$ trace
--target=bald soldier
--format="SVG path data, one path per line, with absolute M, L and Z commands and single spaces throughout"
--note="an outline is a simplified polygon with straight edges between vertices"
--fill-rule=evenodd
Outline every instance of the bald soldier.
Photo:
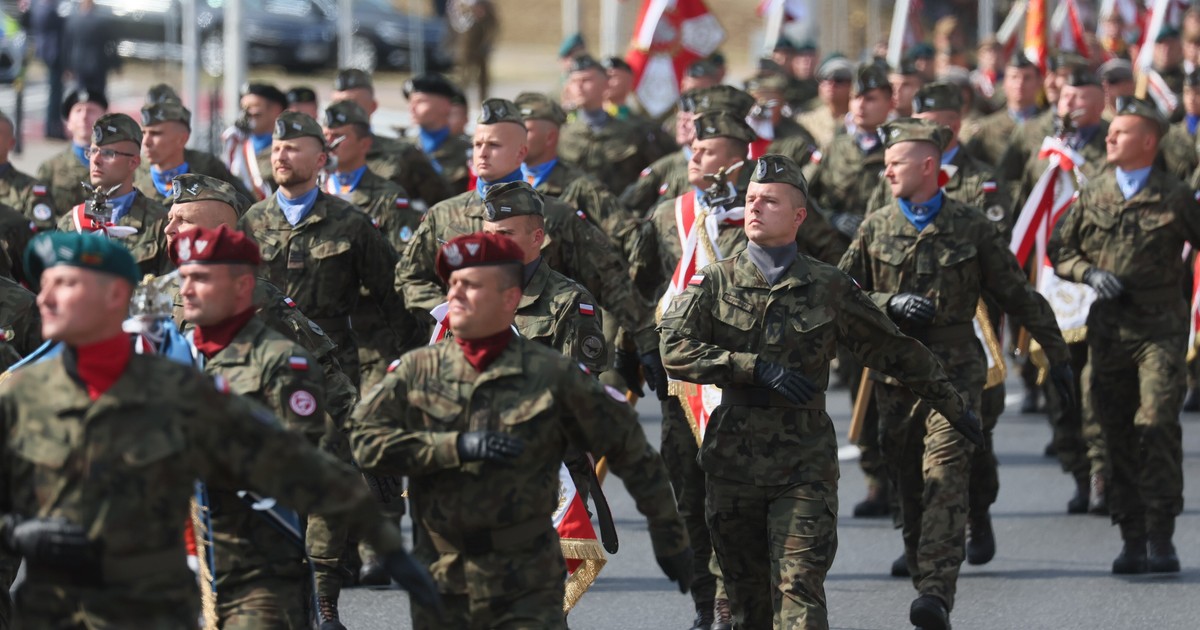
M 186 148 L 191 135 L 191 112 L 178 101 L 168 98 L 145 106 L 141 109 L 143 163 L 137 168 L 134 184 L 140 191 L 163 205 L 170 205 L 172 198 L 171 182 L 177 176 L 188 173 L 196 173 L 225 181 L 248 199 L 253 198 L 253 193 L 216 157 L 208 153 Z

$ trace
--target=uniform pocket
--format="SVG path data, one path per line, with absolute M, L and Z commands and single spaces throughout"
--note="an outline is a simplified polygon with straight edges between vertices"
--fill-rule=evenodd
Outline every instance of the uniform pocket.
M 513 426 L 521 424 L 530 420 L 553 408 L 554 404 L 554 398 L 552 392 L 544 391 L 539 395 L 522 399 L 513 404 L 509 404 L 500 412 L 499 416 L 502 426 Z
M 450 423 L 458 419 L 463 409 L 462 404 L 457 400 L 437 391 L 425 390 L 409 390 L 408 395 L 409 402 L 423 412 L 426 419 L 431 425 L 438 426 Z

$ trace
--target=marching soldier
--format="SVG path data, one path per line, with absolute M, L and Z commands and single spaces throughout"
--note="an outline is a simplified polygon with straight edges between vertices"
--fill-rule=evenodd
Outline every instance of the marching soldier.
M 273 85 L 262 83 L 247 83 L 240 92 L 240 102 L 242 113 L 237 124 L 222 134 L 224 144 L 222 158 L 232 174 L 241 180 L 245 188 L 252 192 L 254 201 L 260 201 L 270 196 L 276 187 L 271 166 L 272 133 L 278 118 L 287 107 L 286 95 Z
M 980 297 L 986 294 L 1027 327 L 1043 347 L 1051 364 L 1051 380 L 1068 406 L 1074 392 L 1068 351 L 1048 303 L 1030 286 L 998 231 L 981 212 L 947 197 L 939 185 L 940 157 L 951 136 L 948 128 L 926 120 L 899 119 L 885 125 L 887 177 L 895 200 L 885 209 L 870 214 L 839 266 L 859 283 L 868 296 L 906 332 L 931 348 L 971 410 L 978 410 L 986 376 L 986 362 L 972 324 Z M 917 400 L 913 393 L 885 376 L 874 387 L 881 424 L 883 452 L 899 493 L 906 563 L 919 596 L 910 609 L 910 621 L 924 630 L 948 630 L 959 568 L 963 562 L 965 527 L 990 533 L 991 525 L 985 510 L 980 521 L 968 519 L 968 489 L 972 459 L 978 451 L 990 453 L 990 435 L 977 426 L 978 438 L 968 443 L 946 423 L 946 417 Z
M 1048 251 L 1059 277 L 1093 287 L 1098 295 L 1087 316 L 1087 341 L 1091 392 L 1093 412 L 1105 431 L 1111 474 L 1107 505 L 1113 522 L 1119 526 L 1124 547 L 1111 566 L 1113 574 L 1179 572 L 1181 566 L 1172 541 L 1176 519 L 1183 506 L 1182 448 L 1179 414 L 1185 388 L 1188 314 L 1180 292 L 1185 261 L 1179 255 L 1185 243 L 1200 244 L 1200 215 L 1193 190 L 1154 164 L 1158 141 L 1167 131 L 1167 122 L 1152 103 L 1131 98 L 1122 103 L 1108 131 L 1107 161 L 1112 167 L 1084 185 L 1075 202 L 1056 227 Z
M 140 192 L 133 184 L 137 168 L 141 162 L 139 151 L 142 139 L 141 128 L 132 118 L 124 114 L 107 114 L 96 121 L 93 131 L 91 147 L 88 152 L 91 160 L 90 183 L 105 192 L 115 187 L 115 191 L 107 195 L 107 204 L 111 206 L 111 216 L 107 219 L 110 224 L 135 228 L 138 232 L 122 240 L 134 257 L 143 274 L 160 275 L 169 271 L 172 267 L 166 245 L 164 230 L 167 220 L 166 209 Z M 102 227 L 89 213 L 89 202 L 81 202 L 59 219 L 58 229 L 65 231 L 91 231 Z
M 449 121 L 453 98 L 459 90 L 445 76 L 435 73 L 428 73 L 411 78 L 404 83 L 403 94 L 408 101 L 410 114 L 419 146 L 435 169 L 446 181 L 452 192 L 457 193 L 467 190 L 470 176 L 469 167 L 471 140 L 465 136 L 450 134 Z
M 69 93 L 63 102 L 61 110 L 71 141 L 71 147 L 40 164 L 36 178 L 49 187 L 49 194 L 53 200 L 54 216 L 45 218 L 36 213 L 32 218 L 38 223 L 39 228 L 53 227 L 59 218 L 67 214 L 85 199 L 85 191 L 80 183 L 89 182 L 90 162 L 88 151 L 92 141 L 92 132 L 97 120 L 107 112 L 108 102 L 104 94 L 80 88 Z
M 758 160 L 746 195 L 747 249 L 696 271 L 668 307 L 661 322 L 663 362 L 672 375 L 690 382 L 722 386 L 722 402 L 712 414 L 698 455 L 706 486 L 706 513 L 714 549 L 726 581 L 736 628 L 788 627 L 829 628 L 823 583 L 836 549 L 837 482 L 836 438 L 824 405 L 829 367 L 838 341 L 848 345 L 868 364 L 900 377 L 961 430 L 981 439 L 977 418 L 954 390 L 932 354 L 916 341 L 904 336 L 843 272 L 799 253 L 794 242 L 806 216 L 805 184 L 798 166 L 785 156 L 768 155 Z
M 1016 185 L 1021 184 L 1025 167 L 1031 159 L 1035 159 L 1045 137 L 1054 135 L 1058 118 L 1062 115 L 1060 97 L 1063 87 L 1070 81 L 1082 84 L 1094 83 L 1099 88 L 1099 82 L 1094 77 L 1087 59 L 1070 52 L 1061 52 L 1047 59 L 1048 71 L 1042 79 L 1042 86 L 1046 101 L 1050 106 L 1033 116 L 1019 123 L 1013 131 L 1008 144 L 996 165 L 1003 180 Z M 1014 198 L 1023 199 L 1028 196 L 1026 192 L 1014 192 Z M 1072 75 L 1079 77 L 1073 81 Z
M 477 82 L 480 100 L 488 99 L 491 85 L 490 61 L 500 29 L 497 7 L 494 0 L 462 0 L 469 21 L 464 31 L 461 32 L 462 52 L 460 68 L 463 74 L 463 84 L 467 86 Z
M 607 459 L 648 520 L 654 553 L 665 574 L 686 593 L 691 557 L 687 534 L 674 507 L 667 476 L 658 454 L 648 444 L 630 406 L 558 352 L 511 332 L 521 297 L 523 249 L 504 236 L 468 233 L 439 246 L 436 265 L 440 279 L 449 286 L 449 324 L 456 343 L 440 343 L 406 353 L 355 412 L 352 439 L 356 461 L 367 471 L 408 475 L 414 510 L 437 553 L 429 567 L 447 604 L 447 614 L 439 620 L 428 606 L 415 603 L 412 610 L 414 628 L 459 629 L 523 625 L 566 630 L 563 607 L 565 565 L 550 517 L 559 495 L 557 475 L 568 442 Z
M 208 153 L 186 148 L 191 132 L 191 112 L 178 101 L 168 99 L 142 107 L 142 151 L 146 160 L 137 170 L 134 183 L 139 190 L 158 203 L 169 206 L 173 198 L 171 185 L 174 178 L 185 173 L 195 173 L 208 176 L 227 182 L 248 199 L 253 198 L 253 193 L 216 157 Z
M 18 170 L 8 158 L 16 143 L 14 121 L 0 111 L 0 203 L 10 206 L 24 215 L 34 228 L 40 231 L 52 230 L 55 226 L 54 201 L 46 184 Z M 21 257 L 23 250 L 17 250 L 12 257 L 16 263 Z
M 229 393 L 228 385 L 162 356 L 133 353 L 133 337 L 121 331 L 140 272 L 134 258 L 121 245 L 100 235 L 57 232 L 36 237 L 26 254 L 26 266 L 39 281 L 43 336 L 63 344 L 62 353 L 17 371 L 0 386 L 0 435 L 6 455 L 0 462 L 0 548 L 24 558 L 28 576 L 17 592 L 16 627 L 195 627 L 200 611 L 195 578 L 187 566 L 181 526 L 188 521 L 195 479 L 216 479 L 269 496 L 299 511 L 341 517 L 388 554 L 389 571 L 419 601 L 436 606 L 436 593 L 427 573 L 403 552 L 401 531 L 383 519 L 363 483 L 350 469 L 323 456 L 299 434 L 283 431 L 268 410 Z
M 1002 85 L 1005 107 L 976 121 L 969 131 L 970 140 L 964 148 L 967 153 L 986 164 L 995 166 L 999 164 L 1018 124 L 1036 117 L 1041 110 L 1038 104 L 1041 85 L 1041 73 L 1039 67 L 1020 50 L 1013 53 L 1005 69 Z

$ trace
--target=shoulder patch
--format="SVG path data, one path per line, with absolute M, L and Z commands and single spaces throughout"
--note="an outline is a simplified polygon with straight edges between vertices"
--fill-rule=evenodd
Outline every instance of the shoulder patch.
M 394 372 L 399 366 L 401 362 L 399 358 L 389 364 L 386 371 L 389 373 Z
M 646 168 L 642 169 L 642 170 L 639 174 L 639 178 L 649 176 L 652 172 L 652 171 L 651 167 L 647 166 Z
M 228 381 L 222 375 L 214 375 L 213 380 L 214 387 L 220 394 L 230 394 L 230 387 Z
M 594 305 L 585 303 L 579 303 L 579 310 L 580 314 L 587 316 L 595 316 L 595 310 Z
M 576 213 L 577 217 L 578 217 L 583 220 L 587 220 L 587 215 L 581 210 L 577 210 Z
M 624 403 L 628 404 L 628 400 L 623 394 L 613 387 L 609 385 L 604 385 L 605 390 L 608 395 L 615 400 Z
M 32 186 L 32 193 L 36 196 L 45 196 L 47 193 L 47 186 L 38 184 Z
M 984 181 L 981 186 L 983 192 L 987 194 L 995 193 L 998 189 L 998 184 L 994 181 Z
M 991 221 L 996 222 L 1003 221 L 1005 213 L 1003 207 L 998 205 L 994 205 L 987 208 L 985 212 L 986 217 Z
M 413 230 L 407 225 L 400 228 L 398 236 L 402 242 L 407 242 L 412 239 L 413 234 Z
M 824 156 L 820 150 L 814 150 L 810 156 L 810 162 L 814 164 L 819 164 Z
M 298 356 L 293 356 L 289 358 L 289 365 L 293 370 L 300 371 L 307 371 L 309 368 L 309 363 L 306 357 Z
M 396 209 L 409 209 L 410 205 L 409 199 L 405 198 L 400 198 L 398 197 L 395 202 Z
M 690 286 L 698 286 L 702 284 L 704 280 L 705 276 L 702 274 L 695 274 L 689 279 L 688 284 Z
M 290 409 L 299 416 L 306 417 L 311 415 L 317 410 L 317 405 L 315 397 L 309 392 L 305 390 L 298 390 L 290 394 L 288 404 Z
M 45 203 L 37 203 L 32 210 L 33 218 L 38 221 L 47 221 L 51 219 L 53 215 L 51 207 Z
M 297 307 L 295 302 L 289 297 L 284 296 L 283 300 L 284 302 L 288 307 L 293 308 L 293 309 Z
M 662 183 L 658 189 L 658 195 L 661 196 L 665 195 L 668 189 L 668 184 L 666 183 Z

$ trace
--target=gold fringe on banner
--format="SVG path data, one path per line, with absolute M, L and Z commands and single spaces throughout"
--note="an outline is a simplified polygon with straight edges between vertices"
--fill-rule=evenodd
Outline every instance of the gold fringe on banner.
M 702 438 L 699 426 L 698 421 L 688 403 L 687 398 L 688 393 L 687 389 L 697 387 L 695 384 L 679 381 L 671 381 L 668 385 L 668 394 L 679 398 L 680 405 L 686 417 L 698 446 L 702 443 Z
M 984 389 L 994 387 L 1004 382 L 1007 375 L 1007 367 L 1002 347 L 991 323 L 983 300 L 978 300 L 975 319 L 980 327 L 984 341 L 985 350 L 992 359 L 993 366 L 988 371 Z
M 560 539 L 560 545 L 564 558 L 572 560 L 581 560 L 580 564 L 568 578 L 565 587 L 565 593 L 563 605 L 564 614 L 569 613 L 594 582 L 607 561 L 605 552 L 597 539 Z
M 202 615 L 205 630 L 216 630 L 218 626 L 218 621 L 216 595 L 212 587 L 213 579 L 213 568 L 208 565 L 209 532 L 205 526 L 201 514 L 201 507 L 194 497 L 190 500 L 191 510 L 191 519 L 196 543 L 199 579 L 201 593 Z

